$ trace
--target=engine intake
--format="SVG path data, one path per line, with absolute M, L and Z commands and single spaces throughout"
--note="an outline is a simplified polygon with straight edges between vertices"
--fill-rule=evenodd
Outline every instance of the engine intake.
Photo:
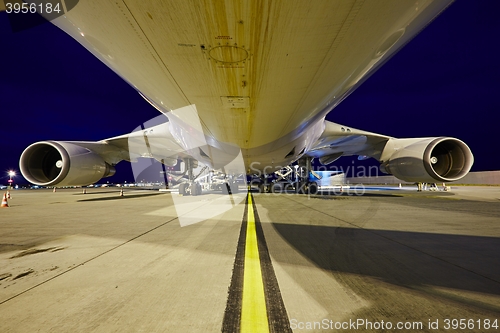
M 42 141 L 33 144 L 26 148 L 22 154 L 20 160 L 20 170 L 24 177 L 31 183 L 42 186 L 74 186 L 87 185 L 96 182 L 105 177 L 112 176 L 115 172 L 115 168 L 105 162 L 101 156 L 89 149 L 70 142 Z
M 437 138 L 415 139 L 393 139 L 388 142 L 384 151 L 383 156 L 389 156 L 385 162 L 382 162 L 382 167 L 387 172 L 402 180 L 414 182 L 449 182 L 456 181 L 464 177 L 471 169 L 474 159 L 471 151 L 465 143 L 458 139 L 445 137 Z

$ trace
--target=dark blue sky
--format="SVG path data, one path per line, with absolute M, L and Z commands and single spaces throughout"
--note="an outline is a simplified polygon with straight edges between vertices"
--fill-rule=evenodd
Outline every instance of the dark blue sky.
M 500 170 L 500 159 L 497 154 L 497 141 L 499 100 L 496 96 L 500 90 L 500 67 L 499 63 L 500 43 L 500 0 L 458 0 L 360 87 L 328 116 L 329 120 L 361 129 L 398 137 L 452 136 L 462 139 L 470 146 L 475 156 L 473 171 Z M 18 157 L 29 144 L 43 140 L 98 140 L 126 133 L 159 114 L 138 93 L 78 44 L 53 25 L 47 24 L 13 34 L 6 13 L 0 13 L 0 69 L 0 136 L 3 140 L 0 156 L 0 183 L 6 182 L 3 174 L 10 168 L 18 170 Z M 119 181 L 126 175 L 130 177 L 129 166 L 124 162 L 115 181 Z

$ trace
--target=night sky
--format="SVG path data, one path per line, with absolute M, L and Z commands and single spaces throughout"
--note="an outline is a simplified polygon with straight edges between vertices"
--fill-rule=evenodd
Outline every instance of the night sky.
M 497 142 L 499 100 L 497 96 L 500 89 L 500 66 L 498 60 L 500 53 L 500 0 L 458 0 L 388 62 L 340 105 L 328 115 L 327 119 L 345 125 L 396 137 L 452 136 L 465 141 L 473 151 L 475 158 L 473 171 L 500 170 Z M 77 140 L 94 141 L 127 133 L 159 114 L 137 92 L 76 42 L 53 25 L 46 24 L 16 33 L 12 33 L 6 13 L 0 14 L 1 67 L 0 72 L 0 137 L 2 141 L 0 152 L 0 184 L 6 184 L 8 169 L 18 170 L 18 160 L 23 150 L 32 143 L 43 140 Z M 118 174 L 109 180 L 116 182 L 133 179 L 128 162 L 118 164 Z M 350 163 L 349 158 L 341 158 L 340 163 Z

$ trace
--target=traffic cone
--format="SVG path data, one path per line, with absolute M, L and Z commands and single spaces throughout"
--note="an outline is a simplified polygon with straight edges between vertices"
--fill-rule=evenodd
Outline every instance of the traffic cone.
M 86 189 L 84 188 L 82 192 L 82 194 L 86 194 Z
M 120 195 L 118 196 L 123 197 L 124 196 L 123 191 L 123 189 L 120 190 Z
M 8 194 L 4 193 L 1 205 L 0 207 L 9 207 L 7 199 L 7 195 Z
M 54 194 L 56 191 L 56 187 L 54 187 L 53 190 Z

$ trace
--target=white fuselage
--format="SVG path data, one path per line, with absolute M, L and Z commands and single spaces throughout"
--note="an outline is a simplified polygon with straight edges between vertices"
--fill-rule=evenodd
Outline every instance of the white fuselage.
M 144 0 L 116 2 L 111 1 L 83 0 L 63 17 L 54 22 L 139 91 L 175 124 L 175 117 L 183 118 L 180 111 L 189 106 L 194 106 L 208 145 L 220 148 L 231 147 L 240 148 L 246 165 L 286 165 L 314 146 L 323 130 L 323 118 L 370 74 L 448 5 L 449 1 L 377 1 L 335 0 L 313 1 L 166 1 Z M 132 115 L 135 110 L 123 110 Z

